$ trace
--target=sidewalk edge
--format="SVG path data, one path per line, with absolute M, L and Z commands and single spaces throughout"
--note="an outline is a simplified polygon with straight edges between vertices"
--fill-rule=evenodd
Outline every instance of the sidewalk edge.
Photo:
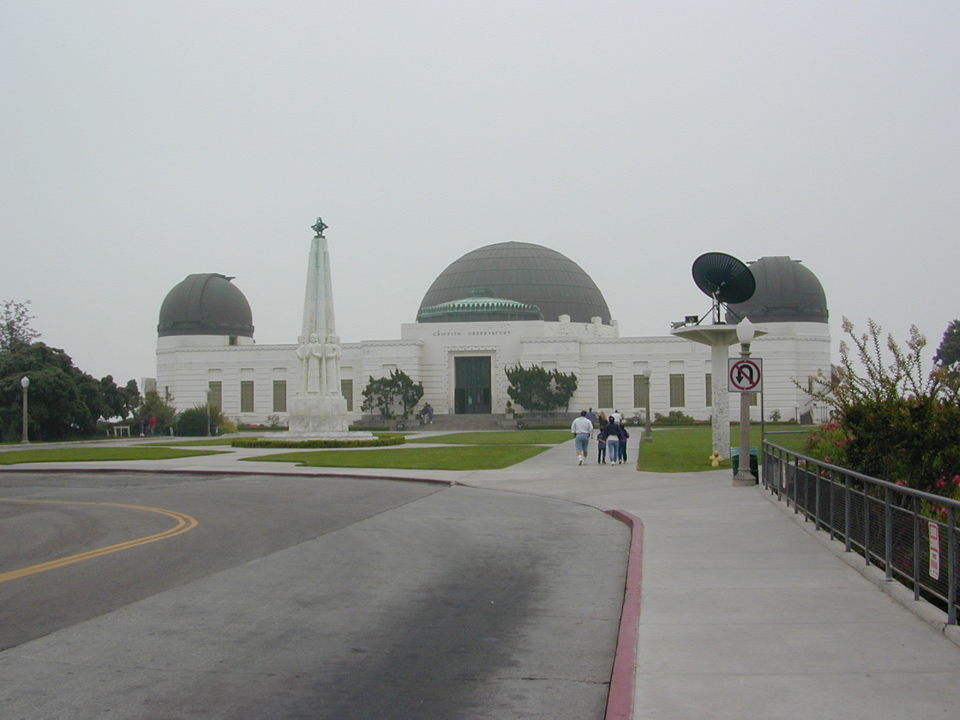
M 616 652 L 611 676 L 605 720 L 632 720 L 633 714 L 641 598 L 643 538 L 643 524 L 640 518 L 626 511 L 614 509 L 605 511 L 631 528 L 631 541 L 625 585 L 625 591 Z

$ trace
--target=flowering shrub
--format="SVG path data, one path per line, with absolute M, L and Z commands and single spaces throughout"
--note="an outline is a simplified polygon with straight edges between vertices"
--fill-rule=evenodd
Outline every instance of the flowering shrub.
M 678 410 L 674 410 L 669 412 L 666 416 L 660 413 L 654 413 L 654 424 L 666 424 L 676 425 L 697 424 L 700 422 Z
M 814 397 L 832 406 L 836 422 L 824 427 L 823 437 L 814 437 L 808 447 L 810 455 L 868 475 L 936 494 L 937 478 L 952 478 L 960 473 L 960 375 L 937 365 L 924 377 L 921 354 L 927 340 L 913 326 L 904 348 L 890 336 L 883 343 L 881 327 L 872 321 L 868 322 L 868 333 L 856 335 L 851 323 L 845 318 L 843 328 L 853 343 L 855 354 L 845 342 L 841 343 L 841 366 L 832 379 L 819 378 Z
M 960 501 L 960 475 L 955 475 L 952 477 L 941 477 L 935 481 L 933 491 L 935 493 L 954 500 Z M 923 501 L 921 509 L 922 513 L 931 519 L 943 522 L 948 521 L 948 510 L 946 506 L 933 502 Z
M 836 465 L 845 466 L 846 460 L 846 448 L 851 440 L 840 423 L 832 422 L 819 427 L 806 438 L 804 454 L 822 461 Z

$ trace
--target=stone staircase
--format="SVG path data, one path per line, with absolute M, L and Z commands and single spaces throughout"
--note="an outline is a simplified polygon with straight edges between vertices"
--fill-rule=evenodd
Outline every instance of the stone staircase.
M 462 415 L 450 414 L 435 414 L 432 424 L 420 425 L 416 417 L 407 425 L 407 430 L 452 431 L 465 431 L 498 430 L 511 427 L 516 428 L 516 420 L 504 421 L 504 414 L 466 414 Z
M 417 416 L 405 419 L 405 431 L 412 432 L 420 430 L 449 432 L 454 431 L 514 430 L 518 428 L 518 420 L 512 416 L 508 418 L 503 414 L 435 414 L 432 423 L 421 425 Z M 526 427 L 533 428 L 543 425 L 553 427 L 559 425 L 567 427 L 577 415 L 571 413 L 567 415 L 561 413 L 543 417 L 527 415 L 524 420 Z M 365 415 L 360 425 L 384 426 L 389 424 L 391 430 L 396 429 L 396 421 L 385 421 Z
M 420 425 L 416 417 L 407 424 L 407 430 L 456 431 L 507 430 L 518 429 L 518 420 L 512 416 L 508 417 L 503 414 L 434 414 L 433 424 Z M 528 428 L 536 427 L 540 425 L 554 426 L 559 425 L 568 426 L 576 415 L 564 416 L 562 413 L 545 418 L 537 417 L 527 417 L 523 421 Z

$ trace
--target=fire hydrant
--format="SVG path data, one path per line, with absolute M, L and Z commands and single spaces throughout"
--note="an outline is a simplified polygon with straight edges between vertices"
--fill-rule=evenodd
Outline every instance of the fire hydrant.
M 708 458 L 708 459 L 713 467 L 718 467 L 723 459 L 721 455 L 718 451 L 714 451 Z

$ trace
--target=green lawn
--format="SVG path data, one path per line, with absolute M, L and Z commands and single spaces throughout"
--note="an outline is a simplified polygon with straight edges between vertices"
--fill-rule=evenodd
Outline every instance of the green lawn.
M 254 461 L 289 462 L 311 467 L 416 469 L 421 470 L 477 470 L 502 469 L 536 456 L 549 448 L 536 445 L 500 445 L 496 446 L 466 445 L 464 446 L 421 448 L 412 447 L 402 448 L 387 448 L 375 450 L 329 450 L 280 453 L 244 459 Z
M 519 431 L 485 432 L 467 432 L 413 439 L 408 439 L 408 443 L 418 443 L 468 445 L 514 445 L 557 444 L 570 440 L 574 437 L 569 430 L 525 430 Z
M 215 450 L 196 450 L 159 447 L 127 446 L 129 447 L 74 447 L 50 449 L 33 449 L 0 453 L 0 464 L 7 465 L 25 463 L 54 462 L 100 461 L 139 460 L 159 460 L 216 454 Z
M 712 452 L 712 428 L 708 423 L 691 427 L 664 428 L 653 431 L 653 443 L 640 443 L 638 470 L 650 472 L 694 472 L 714 469 L 709 459 Z M 767 435 L 769 441 L 787 448 L 799 451 L 803 449 L 803 443 L 810 429 L 808 428 L 801 432 L 781 435 Z M 761 443 L 761 428 L 756 425 L 751 425 L 751 446 L 759 447 Z M 739 441 L 739 427 L 735 424 L 731 429 L 731 441 L 736 446 Z M 727 458 L 718 467 L 732 470 L 732 461 Z M 642 437 L 642 431 L 632 435 Z M 631 449 L 636 446 L 631 443 Z

